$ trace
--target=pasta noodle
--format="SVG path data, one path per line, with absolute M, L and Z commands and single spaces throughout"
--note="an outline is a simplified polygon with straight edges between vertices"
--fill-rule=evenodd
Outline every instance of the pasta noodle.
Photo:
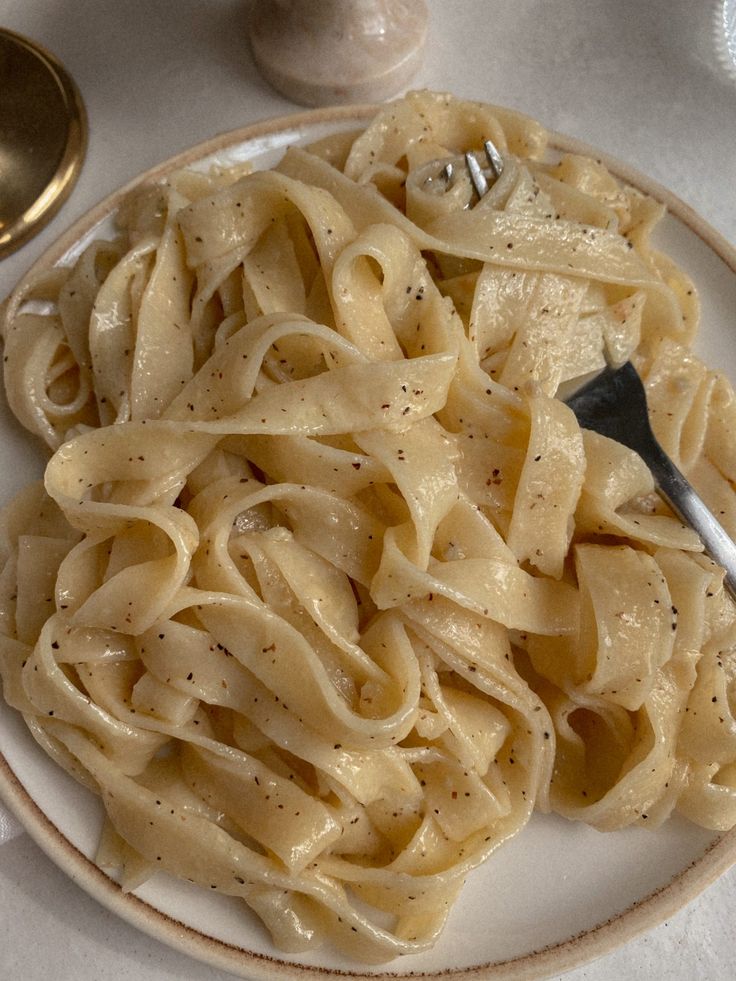
M 14 415 L 51 450 L 43 482 L 24 491 L 3 511 L 0 664 L 4 693 L 47 754 L 101 797 L 106 816 L 97 860 L 131 890 L 161 869 L 247 902 L 286 952 L 331 942 L 352 957 L 374 962 L 423 950 L 436 940 L 467 875 L 524 826 L 535 807 L 607 830 L 660 824 L 675 810 L 711 829 L 736 825 L 736 615 L 719 570 L 655 493 L 651 474 L 633 451 L 580 427 L 559 396 L 565 383 L 632 357 L 645 380 L 656 434 L 733 535 L 736 531 L 735 399 L 728 381 L 692 355 L 698 302 L 687 276 L 651 244 L 662 206 L 614 179 L 601 163 L 572 154 L 553 157 L 542 127 L 517 113 L 419 91 L 380 109 L 365 130 L 290 149 L 275 170 L 184 172 L 134 191 L 119 209 L 117 239 L 92 243 L 72 265 L 41 273 L 6 301 L 3 323 L 5 386 Z M 439 177 L 441 163 L 492 138 L 505 158 L 504 172 L 478 204 L 464 173 L 448 186 Z

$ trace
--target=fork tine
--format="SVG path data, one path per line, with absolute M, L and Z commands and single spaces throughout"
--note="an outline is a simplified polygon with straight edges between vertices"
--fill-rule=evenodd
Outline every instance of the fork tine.
M 689 523 L 701 537 L 706 551 L 726 572 L 724 584 L 736 599 L 736 544 L 659 444 L 651 428 L 648 415 L 645 388 L 633 364 L 627 362 L 618 369 L 607 367 L 566 401 L 583 428 L 591 429 L 628 447 L 638 453 L 650 469 L 660 493 L 684 522 Z
M 488 190 L 488 183 L 477 160 L 473 154 L 469 153 L 465 153 L 465 159 L 473 186 L 480 199 L 485 195 Z
M 489 140 L 484 141 L 484 148 L 488 162 L 497 180 L 501 175 L 504 168 L 504 161 L 495 145 Z

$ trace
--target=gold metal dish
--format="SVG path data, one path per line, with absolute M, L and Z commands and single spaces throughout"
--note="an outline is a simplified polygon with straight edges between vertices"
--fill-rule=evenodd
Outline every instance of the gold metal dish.
M 49 221 L 65 201 L 76 181 L 85 156 L 87 137 L 86 112 L 76 84 L 55 57 L 34 42 L 5 29 L 0 29 L 0 259 L 18 248 Z

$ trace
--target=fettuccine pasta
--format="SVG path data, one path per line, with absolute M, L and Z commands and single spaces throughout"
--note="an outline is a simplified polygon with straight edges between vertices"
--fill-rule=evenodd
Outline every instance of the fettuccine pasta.
M 698 302 L 686 275 L 651 244 L 663 207 L 615 179 L 597 160 L 549 153 L 544 129 L 517 113 L 422 91 L 381 108 L 365 130 L 289 149 L 275 170 L 183 171 L 134 191 L 118 210 L 119 237 L 91 244 L 73 264 L 39 274 L 8 299 L 3 322 L 5 386 L 14 415 L 52 452 L 43 482 L 27 489 L 3 511 L 0 595 L 0 664 L 4 694 L 48 755 L 102 798 L 106 815 L 97 860 L 131 890 L 161 870 L 246 901 L 284 951 L 299 952 L 328 940 L 356 959 L 380 961 L 426 949 L 436 940 L 468 874 L 525 825 L 535 807 L 607 830 L 660 824 L 675 810 L 710 829 L 736 825 L 736 618 L 719 569 L 656 494 L 649 470 L 631 450 L 581 427 L 559 396 L 565 384 L 631 357 L 645 380 L 655 432 L 733 536 L 736 532 L 736 405 L 730 384 L 691 354 Z M 458 156 L 491 138 L 506 164 L 487 195 L 477 203 Z M 448 159 L 457 163 L 452 183 L 439 176 Z

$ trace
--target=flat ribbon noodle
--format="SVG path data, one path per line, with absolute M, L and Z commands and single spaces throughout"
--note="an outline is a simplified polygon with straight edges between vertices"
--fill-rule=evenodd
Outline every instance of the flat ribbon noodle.
M 604 829 L 660 825 L 673 811 L 714 830 L 736 824 L 736 613 L 718 568 L 655 492 L 652 475 L 633 451 L 580 427 L 559 395 L 592 371 L 632 359 L 646 382 L 655 433 L 735 534 L 734 391 L 690 352 L 698 317 L 697 295 L 686 274 L 656 248 L 662 206 L 617 180 L 600 161 L 550 151 L 543 127 L 518 113 L 437 93 L 413 92 L 380 108 L 361 133 L 337 133 L 309 147 L 289 147 L 277 168 L 259 173 L 249 165 L 172 173 L 165 182 L 139 185 L 120 205 L 115 241 L 91 243 L 78 258 L 28 279 L 2 307 L 5 382 L 10 408 L 51 451 L 44 478 L 5 507 L 0 525 L 0 671 L 4 694 L 49 757 L 101 798 L 105 817 L 96 861 L 131 891 L 162 869 L 248 904 L 282 950 L 298 953 L 331 942 L 350 958 L 372 963 L 429 949 L 444 929 L 467 876 L 526 825 L 535 808 Z M 481 151 L 485 138 L 497 144 L 506 166 L 477 202 L 461 154 Z

